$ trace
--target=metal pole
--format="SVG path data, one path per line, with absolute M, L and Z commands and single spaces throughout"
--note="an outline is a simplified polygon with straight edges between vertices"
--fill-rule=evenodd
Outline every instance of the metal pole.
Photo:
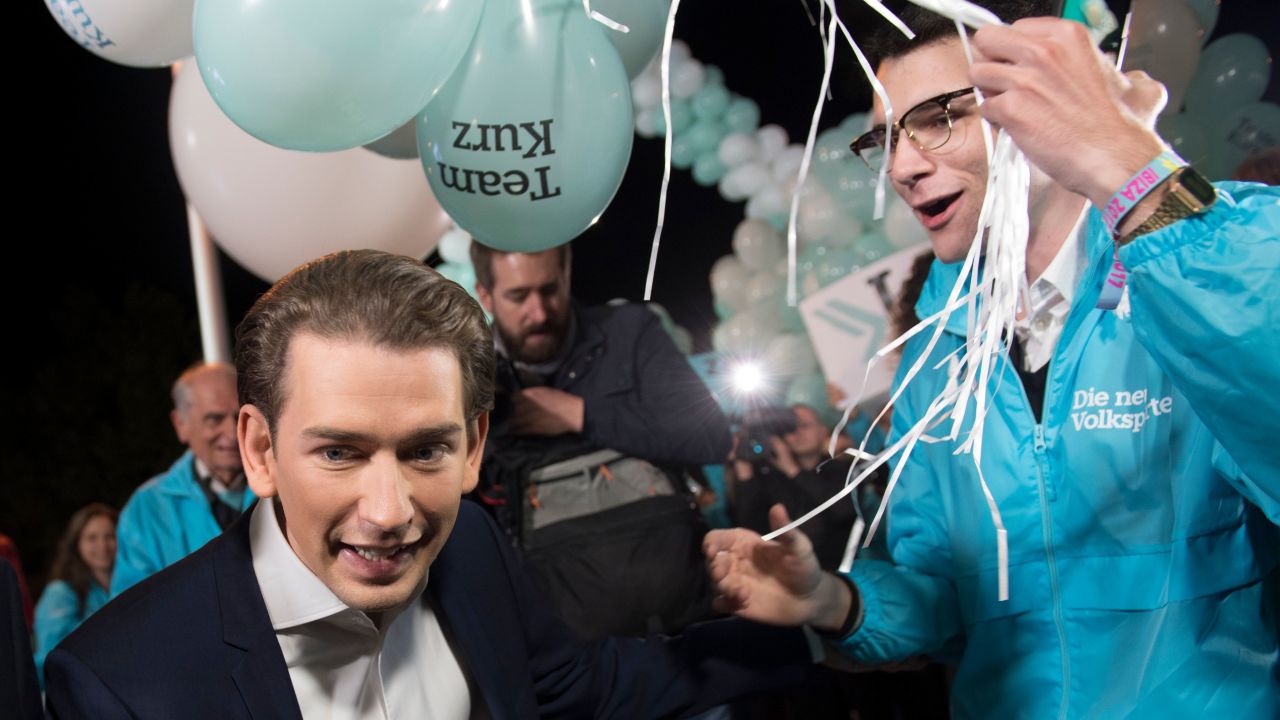
M 224 294 L 216 250 L 198 213 L 191 204 L 187 202 L 187 213 L 193 268 L 204 359 L 208 362 L 231 362 L 231 357 L 226 318 Z

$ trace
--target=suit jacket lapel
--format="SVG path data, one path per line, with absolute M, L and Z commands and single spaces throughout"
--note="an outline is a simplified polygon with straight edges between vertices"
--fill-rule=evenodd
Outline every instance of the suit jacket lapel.
M 469 598 L 464 576 L 458 570 L 447 545 L 432 565 L 427 591 L 435 608 L 441 613 L 457 652 L 462 656 L 458 658 L 482 698 L 472 698 L 473 706 L 483 700 L 493 720 L 518 719 L 521 705 L 517 689 L 504 682 L 510 674 L 502 668 L 502 660 L 497 654 L 497 649 L 510 646 L 493 637 L 487 625 L 482 622 Z
M 242 658 L 232 671 L 232 676 L 252 717 L 261 719 L 274 718 L 302 719 L 295 693 L 254 573 L 249 543 L 249 521 L 252 506 L 225 533 L 226 541 L 220 544 L 214 556 L 214 569 L 218 591 L 224 642 L 242 651 Z

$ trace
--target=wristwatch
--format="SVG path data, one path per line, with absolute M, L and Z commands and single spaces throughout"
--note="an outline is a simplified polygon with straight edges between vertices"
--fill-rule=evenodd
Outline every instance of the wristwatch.
M 1177 221 L 1205 211 L 1216 201 L 1216 190 L 1208 180 L 1191 166 L 1187 165 L 1175 171 L 1166 181 L 1170 188 L 1161 203 L 1150 216 L 1135 228 L 1116 241 L 1116 247 L 1120 247 L 1130 242 L 1137 237 L 1167 226 Z

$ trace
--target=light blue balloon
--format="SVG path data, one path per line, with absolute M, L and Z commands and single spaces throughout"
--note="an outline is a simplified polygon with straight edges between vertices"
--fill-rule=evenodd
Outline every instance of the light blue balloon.
M 704 85 L 724 85 L 724 73 L 719 67 L 712 65 L 704 65 Z
M 834 127 L 820 133 L 816 141 L 810 167 L 810 173 L 820 181 L 824 187 L 829 189 L 837 184 L 841 176 L 852 166 L 859 165 L 866 171 L 868 167 L 850 151 L 849 144 L 852 138 L 842 127 Z
M 856 266 L 863 267 L 889 256 L 898 250 L 882 232 L 869 232 L 862 235 L 853 245 Z
M 815 272 L 820 285 L 824 287 L 845 277 L 859 267 L 862 259 L 859 252 L 852 248 L 828 248 L 821 262 L 816 265 Z
M 295 150 L 334 151 L 360 146 L 381 138 L 414 118 L 454 72 L 475 34 L 485 4 L 483 0 L 383 0 L 373 3 L 320 0 L 203 0 L 195 5 L 193 24 L 195 55 L 204 83 L 221 110 L 246 132 L 272 145 Z
M 1210 156 L 1210 146 L 1207 133 L 1203 125 L 1198 121 L 1185 113 L 1165 114 L 1158 119 L 1157 126 L 1158 135 L 1181 157 L 1198 168 L 1203 168 Z
M 731 98 L 729 91 L 721 85 L 704 83 L 703 87 L 696 92 L 691 99 L 690 103 L 693 113 L 697 118 L 707 120 L 715 120 L 721 117 L 730 104 Z
M 714 120 L 699 119 L 692 124 L 684 135 L 691 147 L 699 155 L 707 152 L 714 151 L 718 148 L 720 142 L 727 133 L 724 123 Z
M 682 170 L 690 168 L 700 154 L 698 149 L 693 146 L 687 135 L 673 137 L 672 146 L 671 161 L 673 167 Z
M 1268 148 L 1280 146 L 1280 106 L 1265 101 L 1242 106 L 1229 112 L 1209 130 L 1211 149 L 1210 178 L 1215 179 L 1229 178 L 1238 165 L 1251 155 Z
M 868 130 L 868 113 L 854 113 L 845 118 L 838 126 L 847 134 L 846 145 L 854 139 Z
M 419 117 L 419 153 L 433 193 L 446 212 L 479 242 L 503 251 L 536 252 L 568 242 L 594 223 L 613 198 L 625 171 L 634 134 L 629 84 L 623 65 L 600 24 L 587 17 L 579 0 L 530 0 L 529 6 L 516 0 L 493 0 L 487 3 L 478 31 L 463 63 Z
M 717 318 L 722 321 L 726 320 L 735 314 L 734 308 L 718 300 L 713 302 L 713 308 Z
M 1267 87 L 1271 72 L 1269 52 L 1265 44 L 1253 35 L 1237 33 L 1220 37 L 1204 48 L 1196 70 L 1185 97 L 1186 112 L 1206 124 L 1210 124 L 1228 110 L 1258 100 Z
M 469 263 L 457 263 L 445 262 L 435 267 L 435 270 L 445 277 L 461 286 L 469 295 L 478 300 L 476 288 L 476 278 L 473 266 Z
M 747 97 L 734 97 L 726 109 L 723 120 L 729 132 L 737 132 L 752 133 L 758 128 L 760 120 L 760 111 L 758 105 Z
M 697 157 L 693 165 L 692 173 L 694 181 L 705 187 L 715 185 L 727 173 L 727 168 L 720 160 L 716 152 L 707 152 Z
M 626 33 L 606 28 L 606 34 L 620 56 L 629 78 L 635 78 L 642 72 L 661 47 L 669 4 L 668 0 L 592 0 L 591 9 L 627 27 Z
M 1208 38 L 1216 24 L 1220 9 L 1219 4 L 1220 0 L 1183 0 L 1187 5 L 1196 15 L 1204 31 L 1204 37 Z
M 694 115 L 687 100 L 673 99 L 670 105 L 673 133 L 678 134 L 682 133 L 694 122 Z M 654 108 L 654 119 L 655 133 L 659 136 L 664 135 L 666 131 L 666 123 L 660 105 Z

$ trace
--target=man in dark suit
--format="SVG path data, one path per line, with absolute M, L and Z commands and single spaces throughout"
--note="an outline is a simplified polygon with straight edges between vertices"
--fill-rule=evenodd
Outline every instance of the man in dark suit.
M 226 533 L 193 555 L 138 585 L 97 613 L 48 657 L 49 708 L 55 717 L 221 718 L 352 717 L 661 717 L 693 712 L 737 694 L 788 683 L 812 655 L 802 633 L 729 620 L 695 627 L 679 639 L 580 641 L 550 614 L 486 514 L 460 500 L 477 482 L 493 391 L 493 347 L 479 307 L 458 287 L 415 261 L 370 250 L 332 255 L 294 271 L 259 300 L 236 332 L 241 408 L 237 430 L 247 479 L 261 501 Z

